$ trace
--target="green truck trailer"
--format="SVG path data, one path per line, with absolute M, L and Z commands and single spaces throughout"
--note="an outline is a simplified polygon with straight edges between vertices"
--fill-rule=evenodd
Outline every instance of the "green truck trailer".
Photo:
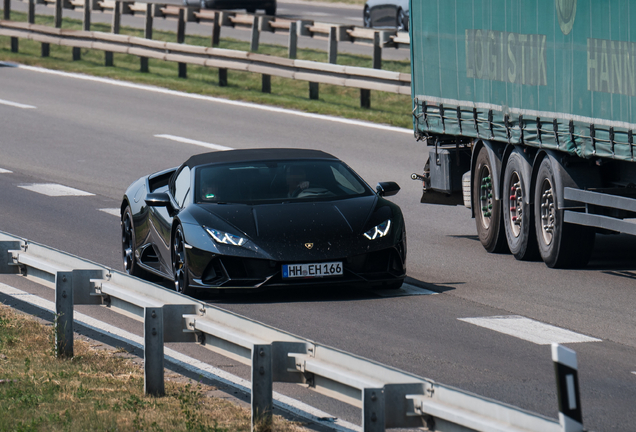
M 634 132 L 636 128 L 636 0 L 411 0 L 410 8 L 413 120 L 416 139 L 426 141 L 429 157 L 423 173 L 411 176 L 424 182 L 423 202 L 442 204 L 463 204 L 471 208 L 481 243 L 490 252 L 501 252 L 507 248 L 520 260 L 541 258 L 549 267 L 577 267 L 587 265 L 597 233 L 626 233 L 636 235 L 636 225 L 628 220 L 636 217 L 636 165 L 634 161 Z

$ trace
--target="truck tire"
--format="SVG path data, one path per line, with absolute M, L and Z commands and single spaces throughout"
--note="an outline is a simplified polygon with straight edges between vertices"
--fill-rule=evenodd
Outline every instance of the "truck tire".
M 551 268 L 577 268 L 584 267 L 589 260 L 594 246 L 595 232 L 593 228 L 563 222 L 563 209 L 559 208 L 558 194 L 562 192 L 556 187 L 556 177 L 560 173 L 553 165 L 550 158 L 546 157 L 542 161 L 537 172 L 534 196 L 534 211 L 536 235 L 539 252 L 546 265 Z
M 492 175 L 493 171 L 491 162 L 486 148 L 482 147 L 477 155 L 473 177 L 473 206 L 475 213 L 475 217 L 478 236 L 480 241 L 486 250 L 491 253 L 501 253 L 506 252 L 507 246 L 504 226 L 502 221 L 501 200 L 496 200 L 493 187 Z
M 512 151 L 508 159 L 504 174 L 502 198 L 503 217 L 508 247 L 517 260 L 535 260 L 539 258 L 532 208 L 526 201 L 527 185 L 531 184 L 532 179 L 528 177 L 529 168 L 523 156 L 516 151 Z

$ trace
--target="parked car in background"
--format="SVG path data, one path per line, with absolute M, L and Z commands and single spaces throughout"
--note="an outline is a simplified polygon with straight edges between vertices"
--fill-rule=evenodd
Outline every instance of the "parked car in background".
M 183 0 L 184 5 L 199 6 L 203 9 L 214 9 L 218 10 L 235 9 L 244 9 L 249 13 L 254 13 L 258 10 L 264 10 L 265 14 L 273 16 L 276 15 L 276 11 L 277 5 L 276 0 Z
M 363 17 L 364 27 L 371 28 L 381 28 L 386 27 L 397 28 L 398 31 L 408 31 L 409 25 L 409 0 L 368 0 L 365 5 L 363 13 Z

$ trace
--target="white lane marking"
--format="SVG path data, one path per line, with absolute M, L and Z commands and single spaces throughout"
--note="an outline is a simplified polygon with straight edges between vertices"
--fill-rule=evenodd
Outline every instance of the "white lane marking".
M 632 371 L 631 373 L 635 375 L 636 375 L 636 371 Z
M 153 135 L 157 138 L 162 138 L 179 142 L 189 144 L 195 145 L 212 149 L 222 151 L 233 150 L 233 148 L 205 142 L 190 139 L 182 137 L 165 134 L 160 134 L 158 135 Z
M 307 420 L 311 420 L 340 432 L 361 432 L 363 428 L 347 422 L 302 402 L 273 391 L 274 405 Z M 165 358 L 189 371 L 201 376 L 219 381 L 243 392 L 250 393 L 251 383 L 241 378 L 164 346 L 164 354 Z M 74 321 L 82 324 L 87 328 L 128 344 L 133 345 L 142 350 L 144 342 L 143 338 L 81 313 L 74 311 Z M 55 314 L 55 304 L 39 297 L 0 282 L 0 293 L 10 296 Z
M 373 290 L 373 292 L 380 296 L 385 297 L 411 296 L 418 295 L 433 295 L 439 293 L 404 283 L 400 289 L 396 290 L 389 290 L 391 289 L 383 290 Z
M 601 342 L 601 339 L 594 338 L 571 331 L 520 316 L 512 315 L 510 316 L 501 316 L 470 318 L 457 318 L 461 321 L 466 322 L 512 336 L 541 345 L 549 345 L 553 343 L 563 343 Z
M 101 208 L 103 209 L 98 209 L 98 210 L 111 215 L 115 216 L 120 217 L 121 213 L 121 210 L 118 208 Z
M 31 66 L 21 65 L 17 65 L 18 68 L 41 73 L 45 73 L 113 85 L 158 93 L 231 105 L 278 113 L 328 121 L 350 125 L 360 126 L 366 128 L 378 129 L 393 132 L 413 134 L 413 130 L 409 129 L 379 124 L 358 120 L 354 120 L 325 115 L 308 113 L 294 110 L 246 102 L 237 101 L 226 99 L 176 91 L 148 85 L 144 85 L 104 78 L 80 74 L 57 71 Z
M 54 197 L 67 196 L 93 196 L 94 194 L 80 190 L 65 186 L 57 184 L 32 184 L 28 185 L 21 185 L 18 187 L 25 189 L 45 195 Z
M 30 105 L 28 105 L 10 101 L 0 99 L 0 104 L 24 109 L 34 109 L 37 107 Z
M 12 173 L 12 171 L 0 168 L 0 174 L 8 173 Z

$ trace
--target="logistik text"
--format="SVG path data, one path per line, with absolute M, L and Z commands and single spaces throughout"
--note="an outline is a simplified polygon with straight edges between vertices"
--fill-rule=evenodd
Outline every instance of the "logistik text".
M 547 86 L 546 57 L 546 36 L 539 34 L 524 34 L 475 29 L 466 29 L 466 73 L 468 78 L 486 79 L 518 84 L 540 86 Z

